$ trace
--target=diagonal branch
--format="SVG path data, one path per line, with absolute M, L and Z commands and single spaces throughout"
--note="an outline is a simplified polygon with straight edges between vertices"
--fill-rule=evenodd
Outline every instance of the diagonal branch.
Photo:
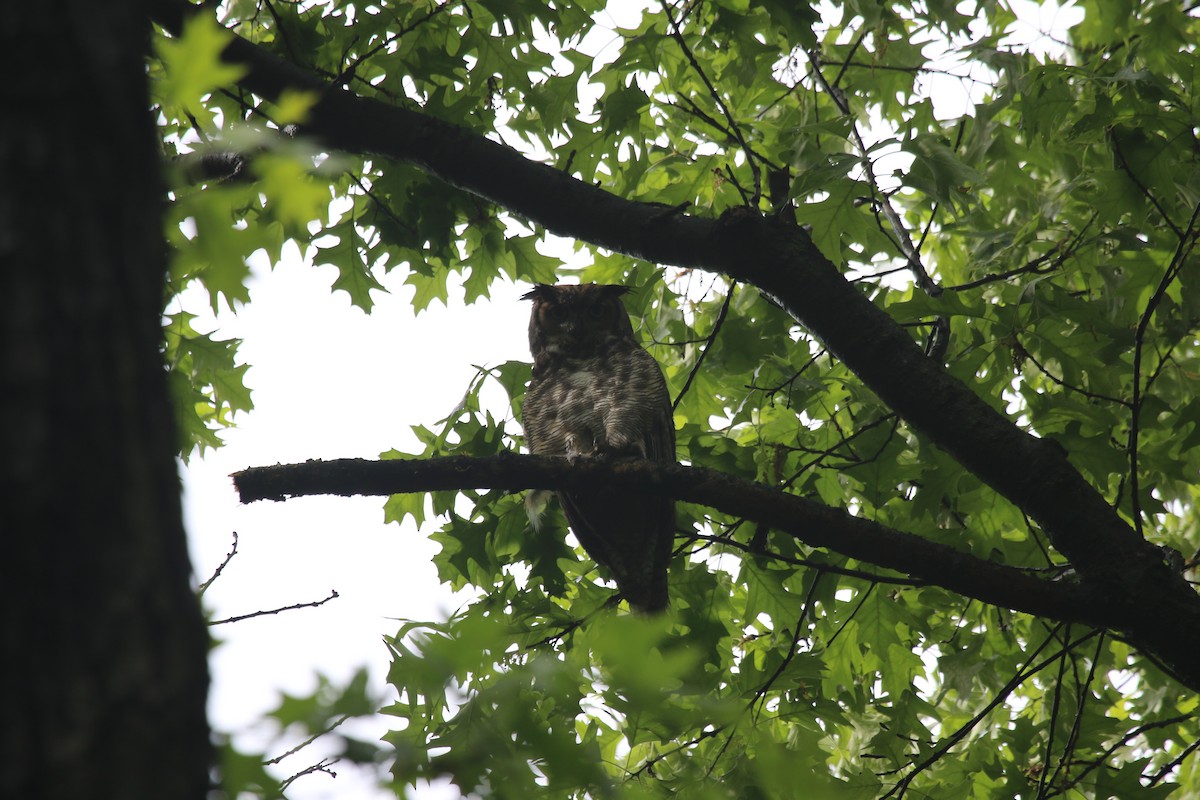
M 1034 659 L 1055 639 L 1057 629 L 1049 634 L 1026 661 L 1025 665 L 1009 681 L 977 714 L 940 742 L 918 763 L 883 796 L 884 800 L 893 796 L 902 797 L 916 776 L 945 756 L 969 734 L 989 714 L 1030 677 L 1056 661 L 1064 654 L 1067 648 L 1035 663 Z M 1097 635 L 1096 631 L 1076 641 L 1077 645 Z
M 716 338 L 720 331 L 726 318 L 738 284 L 734 281 L 729 287 L 711 332 L 707 338 L 704 345 L 683 386 L 672 403 L 672 410 L 676 410 L 690 388 L 704 361 L 712 348 Z
M 892 227 L 897 245 L 904 256 L 918 286 L 931 297 L 939 297 L 944 291 L 927 272 L 906 225 L 890 201 L 888 195 L 881 190 L 870 155 L 870 151 L 859 131 L 856 120 L 851 122 L 851 135 L 860 156 L 860 161 L 873 194 L 873 201 Z M 828 81 L 824 75 L 820 56 L 815 50 L 808 53 L 813 69 L 813 74 L 844 116 L 851 117 L 851 110 L 844 94 L 836 84 Z

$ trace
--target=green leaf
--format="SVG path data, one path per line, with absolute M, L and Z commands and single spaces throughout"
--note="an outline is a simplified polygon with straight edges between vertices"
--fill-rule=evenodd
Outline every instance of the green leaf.
M 233 85 L 248 72 L 246 66 L 224 62 L 220 56 L 231 39 L 231 34 L 224 30 L 209 16 L 202 14 L 191 15 L 185 22 L 182 36 L 177 39 L 156 38 L 155 49 L 165 68 L 164 77 L 153 84 L 156 101 L 164 105 L 186 108 L 202 107 L 204 97 L 215 90 Z

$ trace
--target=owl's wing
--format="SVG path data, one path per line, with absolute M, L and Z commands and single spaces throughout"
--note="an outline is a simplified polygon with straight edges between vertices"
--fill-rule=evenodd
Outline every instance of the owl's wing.
M 634 608 L 644 612 L 665 610 L 668 601 L 667 574 L 674 541 L 674 501 L 670 498 L 611 490 L 558 495 L 568 522 L 583 547 L 593 559 L 610 570 L 622 594 Z M 626 386 L 626 406 L 620 412 L 622 433 L 632 433 L 636 450 L 647 459 L 661 463 L 673 463 L 675 459 L 675 433 L 668 390 L 659 366 L 652 356 L 639 348 L 632 353 L 632 374 Z
M 670 463 L 675 461 L 675 433 L 669 392 L 660 367 L 650 354 L 639 347 L 627 353 L 613 373 L 612 379 L 617 386 L 616 395 L 605 415 L 605 425 L 611 454 L 617 456 L 639 456 L 655 462 Z
M 673 419 L 673 411 L 664 381 L 662 396 L 656 411 L 651 419 L 645 435 L 646 456 L 649 460 L 662 463 L 674 463 L 676 459 L 675 429 Z

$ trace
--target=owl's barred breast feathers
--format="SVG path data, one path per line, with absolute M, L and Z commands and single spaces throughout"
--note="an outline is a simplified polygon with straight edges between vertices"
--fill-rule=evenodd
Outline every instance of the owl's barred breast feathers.
M 554 286 L 538 285 L 523 297 L 534 301 L 528 335 L 534 360 L 533 376 L 523 404 L 522 421 L 530 452 L 541 455 L 562 455 L 572 459 L 584 457 L 639 457 L 672 464 L 675 459 L 675 436 L 668 390 L 659 364 L 639 345 L 620 297 L 630 290 L 625 286 L 587 284 Z M 610 570 L 619 588 L 632 607 L 644 611 L 659 611 L 667 606 L 667 572 L 674 536 L 674 503 L 671 499 L 601 488 L 591 491 L 558 494 L 569 525 L 590 557 Z

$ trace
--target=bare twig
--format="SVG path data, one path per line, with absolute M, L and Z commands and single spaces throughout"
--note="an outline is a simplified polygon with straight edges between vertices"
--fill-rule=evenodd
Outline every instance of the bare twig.
M 877 584 L 872 583 L 861 594 L 859 601 L 855 607 L 846 617 L 841 623 L 837 629 L 829 638 L 825 644 L 827 649 L 837 640 L 848 625 L 857 615 L 876 588 Z
M 1077 696 L 1076 710 L 1071 730 L 1064 748 L 1053 773 L 1048 782 L 1049 786 L 1055 786 L 1059 775 L 1065 770 L 1069 769 L 1082 726 L 1084 710 L 1100 659 L 1102 650 L 1106 641 L 1106 637 L 1103 631 L 1097 639 L 1096 646 L 1085 682 L 1080 686 L 1076 674 Z
M 828 353 L 824 348 L 820 348 L 816 354 L 811 356 L 800 368 L 793 373 L 791 377 L 780 383 L 772 387 L 760 386 L 753 382 L 744 388 L 763 392 L 767 399 L 772 399 L 774 395 L 786 388 L 790 388 L 792 384 L 802 376 L 807 369 L 817 362 L 822 357 Z M 790 407 L 790 391 L 786 407 Z
M 307 739 L 299 744 L 278 756 L 264 762 L 264 765 L 274 765 L 279 763 L 286 758 L 300 751 L 315 741 L 320 737 L 331 732 L 350 718 L 350 714 L 344 714 L 334 722 L 323 730 L 312 735 Z
M 330 601 L 339 597 L 339 595 L 336 590 L 331 590 L 330 595 L 322 600 L 305 603 L 301 603 L 269 610 L 263 610 L 224 619 L 208 622 L 209 626 L 213 626 L 223 624 L 237 622 L 256 617 L 277 614 L 287 611 L 295 610 L 303 608 L 318 607 Z
M 222 561 L 216 568 L 210 577 L 199 586 L 197 590 L 197 595 L 202 596 L 216 579 L 220 576 L 224 569 L 238 552 L 238 532 L 232 531 L 232 543 L 231 550 L 227 553 Z
M 706 739 L 715 737 L 727 726 L 719 725 L 710 730 L 704 731 L 690 740 L 683 742 L 676 746 L 665 750 L 647 759 L 634 771 L 625 770 L 628 778 L 635 778 L 644 773 L 653 774 L 653 765 L 668 757 L 698 744 Z
M 1159 783 L 1193 753 L 1200 748 L 1200 739 L 1197 739 L 1184 748 L 1179 755 L 1166 764 L 1148 780 L 1148 786 L 1152 787 Z
M 337 773 L 333 772 L 330 767 L 339 762 L 341 758 L 326 758 L 293 775 L 281 782 L 280 788 L 285 791 L 294 781 L 308 774 L 323 773 L 327 774 L 331 777 L 337 778 Z
M 331 81 L 332 85 L 345 85 L 351 80 L 357 78 L 358 67 L 368 59 L 372 57 L 417 28 L 425 24 L 451 6 L 449 2 L 435 3 L 432 10 L 406 27 L 402 27 L 389 36 L 383 37 L 377 45 L 361 54 L 351 62 L 337 75 L 332 77 Z M 369 84 L 374 89 L 375 85 Z

